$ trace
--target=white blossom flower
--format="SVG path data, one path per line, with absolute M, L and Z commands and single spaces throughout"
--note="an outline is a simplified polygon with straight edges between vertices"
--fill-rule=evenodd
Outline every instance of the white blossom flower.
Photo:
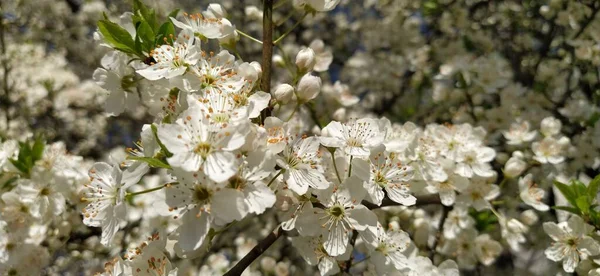
M 111 165 L 102 162 L 98 162 L 89 170 L 89 175 L 92 180 L 90 184 L 86 185 L 86 191 L 82 200 L 89 203 L 82 211 L 84 224 L 95 227 L 102 227 L 101 243 L 106 246 L 110 243 L 120 226 L 120 222 L 125 219 L 126 205 L 124 201 L 125 193 L 126 189 L 132 185 L 136 184 L 147 170 L 147 167 L 136 171 L 128 171 L 122 172 L 117 165 Z
M 502 247 L 500 243 L 490 238 L 489 234 L 482 234 L 477 237 L 474 241 L 475 245 L 475 252 L 478 258 L 481 263 L 487 266 L 491 265 L 502 252 Z
M 315 55 L 316 62 L 313 69 L 317 72 L 324 72 L 328 70 L 330 65 L 333 60 L 333 56 L 332 51 L 326 48 L 323 41 L 319 39 L 311 41 L 309 47 L 314 51 Z
M 562 124 L 560 120 L 553 117 L 546 117 L 541 121 L 540 126 L 540 132 L 545 136 L 553 136 L 559 134 L 561 130 L 562 126 Z
M 498 186 L 494 184 L 488 184 L 482 179 L 473 179 L 473 180 L 467 189 L 466 189 L 457 197 L 457 202 L 468 205 L 474 207 L 478 211 L 491 208 L 491 205 L 489 201 L 494 199 L 500 194 L 500 190 Z
M 278 165 L 284 169 L 283 176 L 284 180 L 289 188 L 301 196 L 306 193 L 309 187 L 317 189 L 324 189 L 328 188 L 330 183 L 324 176 L 321 168 L 317 163 L 320 152 L 319 148 L 320 144 L 317 138 L 313 137 L 303 138 L 299 137 L 290 141 L 288 145 L 284 150 L 282 154 L 277 160 Z
M 163 78 L 170 79 L 184 74 L 191 65 L 195 65 L 201 57 L 199 44 L 194 44 L 194 37 L 181 34 L 181 37 L 171 45 L 167 44 L 153 50 L 148 54 L 154 59 L 153 64 L 143 69 L 137 70 L 136 72 L 148 80 L 158 80 Z
M 511 124 L 510 129 L 502 133 L 507 140 L 507 144 L 512 145 L 519 145 L 525 142 L 529 142 L 533 140 L 537 135 L 536 130 L 530 131 L 530 125 L 528 121 L 519 121 Z
M 186 30 L 194 34 L 194 36 L 201 38 L 214 39 L 220 39 L 225 37 L 229 35 L 233 32 L 234 28 L 229 20 L 223 17 L 206 17 L 199 13 L 195 14 L 188 14 L 184 13 L 184 22 L 179 21 L 172 17 L 170 18 L 174 25 L 181 29 Z
M 218 182 L 227 180 L 237 172 L 239 165 L 239 161 L 234 151 L 240 148 L 246 142 L 244 137 L 248 130 L 243 128 L 228 126 L 223 126 L 216 132 L 211 131 L 211 122 L 202 111 L 201 107 L 197 105 L 193 105 L 183 113 L 174 124 L 165 124 L 159 125 L 157 133 L 160 140 L 173 155 L 167 159 L 172 166 L 181 168 L 186 171 L 191 172 L 197 171 L 200 169 L 214 181 Z
M 370 159 L 370 175 L 369 180 L 364 182 L 365 189 L 366 189 L 371 202 L 380 206 L 385 195 L 384 190 L 392 201 L 399 203 L 406 206 L 414 205 L 416 202 L 416 198 L 410 194 L 409 184 L 408 183 L 413 177 L 414 172 L 412 167 L 405 165 L 398 159 L 396 154 L 384 152 L 382 145 L 371 152 Z
M 495 150 L 489 147 L 484 147 L 480 148 L 473 148 L 462 152 L 457 155 L 456 161 L 458 162 L 454 171 L 457 174 L 464 177 L 471 178 L 474 174 L 479 176 L 486 177 L 490 177 L 494 175 L 494 171 L 493 171 L 489 162 L 495 158 L 496 154 Z
M 543 225 L 544 230 L 554 241 L 551 247 L 547 248 L 545 252 L 546 257 L 551 260 L 557 262 L 562 260 L 564 272 L 573 273 L 581 259 L 586 259 L 590 256 L 594 256 L 600 254 L 600 244 L 587 234 L 592 232 L 594 227 L 586 223 L 580 217 L 573 215 L 568 221 L 557 224 L 553 222 L 545 222 Z
M 349 246 L 344 254 L 334 257 L 329 255 L 324 248 L 322 244 L 323 244 L 322 236 L 314 237 L 304 237 L 300 236 L 291 239 L 292 244 L 298 251 L 305 261 L 310 265 L 317 265 L 319 271 L 322 276 L 339 274 L 340 269 L 336 261 L 341 261 L 348 260 L 352 253 L 353 248 Z
M 66 180 L 60 178 L 56 179 L 47 171 L 34 171 L 31 179 L 25 179 L 19 182 L 17 192 L 22 198 L 25 203 L 29 204 L 31 214 L 36 218 L 46 221 L 51 220 L 53 216 L 57 216 L 63 213 L 66 207 L 65 197 L 64 195 L 68 190 L 64 182 Z
M 336 189 L 334 188 L 328 193 L 324 193 L 321 203 L 326 207 L 324 209 L 316 208 L 314 212 L 303 212 L 296 222 L 296 227 L 302 227 L 304 230 L 300 233 L 309 236 L 323 235 L 324 239 L 323 245 L 327 253 L 331 256 L 338 256 L 344 254 L 347 249 L 352 230 L 365 231 L 370 226 L 376 226 L 377 218 L 374 213 L 364 206 L 359 204 L 363 197 L 351 197 L 358 192 L 351 192 L 350 189 L 362 189 L 361 184 L 361 180 L 356 177 L 349 177 L 341 186 L 345 188 Z M 314 227 L 317 220 L 320 227 Z
M 126 54 L 116 51 L 110 51 L 101 59 L 101 64 L 103 68 L 99 68 L 94 71 L 93 76 L 94 81 L 100 86 L 110 92 L 105 104 L 105 111 L 112 116 L 116 116 L 127 110 L 133 110 L 139 103 L 139 98 L 136 87 L 135 76 L 133 68 L 128 65 L 129 58 Z
M 519 183 L 520 197 L 526 204 L 531 206 L 540 211 L 549 211 L 549 206 L 543 203 L 543 199 L 545 194 L 545 191 L 537 186 L 533 181 L 533 174 L 527 174 L 527 175 L 519 179 Z
M 526 241 L 524 234 L 528 231 L 528 227 L 523 224 L 519 220 L 512 218 L 508 219 L 504 217 L 499 217 L 499 222 L 501 229 L 501 235 L 509 245 L 512 250 L 517 251 L 521 250 L 521 246 L 520 244 Z
M 562 163 L 565 159 L 565 154 L 564 150 L 570 141 L 567 137 L 563 137 L 557 140 L 557 139 L 550 137 L 546 137 L 542 140 L 537 142 L 532 143 L 532 149 L 535 154 L 534 159 L 539 162 L 543 164 L 549 163 L 552 164 L 557 164 Z
M 372 251 L 370 261 L 375 264 L 376 270 L 380 276 L 395 270 L 401 270 L 409 266 L 407 257 L 403 254 L 411 244 L 411 241 L 407 233 L 401 230 L 395 231 L 390 231 L 386 232 L 380 224 L 378 223 L 374 231 L 366 231 L 363 237 L 365 239 L 367 247 Z
M 444 237 L 450 239 L 454 239 L 460 233 L 466 229 L 474 227 L 476 221 L 469 214 L 467 206 L 456 204 L 454 207 L 448 214 L 442 228 Z
M 368 157 L 371 149 L 379 145 L 383 142 L 383 136 L 379 128 L 378 122 L 373 119 L 359 119 L 345 124 L 334 121 L 328 124 L 322 131 L 323 136 L 319 137 L 321 144 L 327 147 L 342 148 L 346 154 L 361 157 Z

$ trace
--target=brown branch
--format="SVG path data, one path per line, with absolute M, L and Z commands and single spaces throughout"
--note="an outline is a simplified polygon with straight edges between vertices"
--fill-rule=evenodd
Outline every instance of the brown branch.
M 273 23 L 272 19 L 273 11 L 273 0 L 264 0 L 263 11 L 263 38 L 262 42 L 263 47 L 262 52 L 262 67 L 261 90 L 267 93 L 271 93 L 271 73 L 272 65 L 273 45 Z M 270 105 L 261 112 L 261 125 L 264 121 L 270 115 L 271 111 Z
M 419 196 L 418 195 L 416 204 L 412 206 L 419 206 L 435 204 L 441 204 L 441 201 L 438 194 L 433 194 L 431 195 Z M 393 201 L 387 197 L 383 199 L 382 204 L 378 206 L 378 205 L 372 203 L 365 200 L 362 201 L 361 204 L 372 210 L 384 207 L 393 206 L 398 206 L 402 205 L 398 203 Z
M 432 261 L 435 254 L 436 248 L 440 238 L 443 233 L 442 230 L 446 219 L 451 208 L 447 206 L 443 206 L 443 212 L 438 226 L 438 230 L 435 238 L 433 243 L 431 247 L 431 250 L 429 254 L 429 257 Z
M 248 266 L 249 266 L 271 246 L 278 238 L 282 236 L 284 232 L 281 228 L 282 227 L 278 227 L 261 241 L 244 257 L 233 267 L 226 273 L 224 275 L 226 276 L 241 275 Z
M 595 18 L 596 15 L 600 9 L 600 5 L 596 2 L 592 8 L 592 14 L 587 18 L 586 18 L 578 32 L 574 35 L 573 39 L 577 39 L 586 29 Z

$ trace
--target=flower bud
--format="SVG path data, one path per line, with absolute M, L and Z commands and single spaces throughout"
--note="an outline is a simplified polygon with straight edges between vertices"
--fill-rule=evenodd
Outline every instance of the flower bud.
M 276 260 L 269 256 L 266 256 L 261 259 L 260 264 L 263 271 L 268 272 L 273 272 L 275 269 L 276 263 L 277 265 Z
M 258 73 L 259 77 L 262 75 L 262 69 L 261 64 L 255 61 L 254 61 L 250 63 L 251 67 L 252 65 Z
M 297 95 L 299 103 L 304 103 L 316 98 L 320 91 L 321 87 L 321 81 L 320 77 L 309 75 L 311 74 L 305 74 L 300 80 L 297 87 Z
M 316 63 L 315 52 L 310 48 L 304 48 L 306 49 L 302 49 L 297 55 L 296 58 L 296 62 L 295 62 L 298 68 L 303 72 L 307 72 L 312 71 Z
M 275 269 L 275 275 L 280 276 L 286 275 L 290 275 L 289 270 L 289 266 L 287 263 L 283 262 L 278 262 Z
M 527 163 L 518 157 L 514 156 L 513 155 L 506 163 L 504 168 L 504 172 L 505 176 L 510 178 L 514 178 L 522 174 L 525 169 L 527 165 Z
M 557 119 L 553 117 L 547 117 L 542 120 L 540 130 L 544 136 L 553 136 L 559 133 L 560 133 L 561 127 L 562 127 L 562 123 Z
M 209 4 L 209 5 L 206 12 L 207 17 L 219 18 L 223 18 L 227 16 L 227 12 L 226 11 L 221 5 L 216 3 L 211 3 L 213 4 Z
M 343 107 L 341 107 L 334 112 L 332 116 L 334 120 L 339 121 L 345 121 L 346 115 L 346 109 Z
M 539 218 L 535 211 L 530 209 L 523 212 L 520 216 L 520 220 L 525 224 L 531 226 L 537 223 L 537 222 Z
M 277 101 L 277 102 L 282 104 L 286 104 L 292 99 L 294 91 L 294 89 L 291 85 L 287 84 L 279 84 L 273 92 L 273 96 Z

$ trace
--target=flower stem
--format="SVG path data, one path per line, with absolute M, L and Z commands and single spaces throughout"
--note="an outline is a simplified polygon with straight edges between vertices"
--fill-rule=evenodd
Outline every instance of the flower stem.
M 269 182 L 267 185 L 269 187 L 270 187 L 272 183 L 273 183 L 275 179 L 279 177 L 281 174 L 285 172 L 285 169 L 281 169 Z
M 305 13 L 300 20 L 297 21 L 294 25 L 293 27 L 288 30 L 282 35 L 274 41 L 273 42 L 274 45 L 278 44 L 281 40 L 282 40 L 293 31 L 296 27 L 300 25 L 303 20 L 308 14 L 309 13 Z
M 236 32 L 245 37 L 251 40 L 260 44 L 264 44 L 263 43 L 261 40 L 257 39 L 250 35 L 242 31 L 236 29 Z
M 292 113 L 290 115 L 286 121 L 287 122 L 289 122 L 293 117 L 299 108 L 299 106 L 301 105 L 297 104 L 294 109 Z
M 351 154 L 349 161 L 348 177 L 352 176 L 351 175 L 352 169 L 352 165 L 353 157 Z
M 342 183 L 341 178 L 339 174 L 336 162 L 334 153 L 335 151 L 335 150 L 333 151 L 329 151 L 331 152 L 332 160 L 335 172 L 339 182 L 340 182 L 340 184 Z
M 171 182 L 160 186 L 149 189 L 136 192 L 128 193 L 124 196 L 127 198 L 130 198 L 139 195 L 149 193 L 159 190 L 160 190 L 166 187 L 179 184 L 178 182 Z

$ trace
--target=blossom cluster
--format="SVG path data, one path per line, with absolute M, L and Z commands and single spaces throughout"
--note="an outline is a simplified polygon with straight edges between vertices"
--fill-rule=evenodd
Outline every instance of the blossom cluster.
M 593 31 L 599 24 L 600 4 L 590 1 L 511 2 L 497 1 L 359 1 L 337 0 L 249 1 L 240 9 L 236 0 L 202 4 L 200 13 L 185 13 L 198 7 L 164 0 L 150 5 L 134 0 L 132 9 L 97 1 L 81 4 L 68 2 L 78 26 L 71 28 L 56 16 L 57 23 L 51 24 L 53 14 L 66 14 L 66 4 L 45 6 L 49 17 L 23 24 L 36 13 L 18 10 L 23 4 L 10 4 L 0 26 L 2 41 L 0 112 L 0 275 L 61 274 L 142 275 L 294 275 L 298 274 L 439 275 L 520 273 L 541 276 L 558 271 L 600 276 L 599 202 L 600 174 L 598 40 Z M 45 26 L 63 30 L 60 36 L 36 41 Z M 64 35 L 86 42 L 78 45 L 63 45 Z M 89 69 L 83 73 L 72 67 L 76 60 Z M 77 47 L 96 47 L 88 54 Z

